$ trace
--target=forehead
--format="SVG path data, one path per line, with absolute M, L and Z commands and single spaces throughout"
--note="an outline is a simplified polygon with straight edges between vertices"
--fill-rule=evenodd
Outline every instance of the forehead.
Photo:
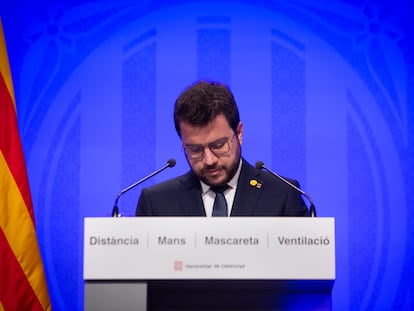
M 181 138 L 183 143 L 188 144 L 205 144 L 216 140 L 222 138 L 230 136 L 232 134 L 232 130 L 224 115 L 220 115 L 215 118 L 209 123 L 205 126 L 194 126 L 189 124 L 185 122 L 180 122 Z

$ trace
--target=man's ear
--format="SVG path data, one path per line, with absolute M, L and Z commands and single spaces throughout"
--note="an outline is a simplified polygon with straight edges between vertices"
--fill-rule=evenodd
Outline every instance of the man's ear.
M 243 125 L 241 121 L 240 121 L 237 127 L 236 134 L 237 138 L 238 138 L 240 145 L 242 145 L 243 133 Z

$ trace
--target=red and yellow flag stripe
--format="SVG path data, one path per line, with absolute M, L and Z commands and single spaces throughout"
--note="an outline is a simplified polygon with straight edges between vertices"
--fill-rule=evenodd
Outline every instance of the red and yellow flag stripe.
M 0 18 L 0 216 L 0 310 L 51 310 L 50 302 L 43 265 L 37 240 L 32 202 L 22 147 L 18 130 L 15 99 L 11 74 L 2 25 Z

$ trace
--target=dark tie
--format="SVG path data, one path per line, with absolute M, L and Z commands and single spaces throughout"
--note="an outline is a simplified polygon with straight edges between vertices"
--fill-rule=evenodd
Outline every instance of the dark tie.
M 227 207 L 227 203 L 223 192 L 230 187 L 228 185 L 224 185 L 222 186 L 214 186 L 210 188 L 210 189 L 216 193 L 216 196 L 214 201 L 212 217 L 226 217 L 228 216 Z

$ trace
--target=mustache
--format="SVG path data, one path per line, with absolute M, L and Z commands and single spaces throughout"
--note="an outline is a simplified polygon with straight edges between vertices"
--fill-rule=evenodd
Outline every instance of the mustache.
M 224 167 L 220 165 L 216 163 L 216 164 L 209 165 L 205 165 L 202 170 L 203 172 L 206 171 L 212 170 L 221 169 Z

